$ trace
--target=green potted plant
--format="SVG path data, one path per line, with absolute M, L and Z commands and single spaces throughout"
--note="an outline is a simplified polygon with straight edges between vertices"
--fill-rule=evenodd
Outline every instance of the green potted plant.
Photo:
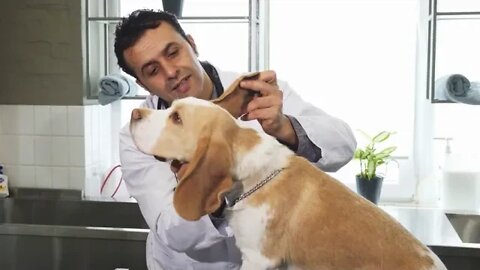
M 356 175 L 356 182 L 357 192 L 362 196 L 373 203 L 377 204 L 381 191 L 382 184 L 384 176 L 377 174 L 377 168 L 391 160 L 391 155 L 396 149 L 395 145 L 381 149 L 377 149 L 378 145 L 386 141 L 394 132 L 383 131 L 372 137 L 365 133 L 360 131 L 368 140 L 368 144 L 363 148 L 357 148 L 354 155 L 354 159 L 359 160 L 360 166 L 360 173 Z

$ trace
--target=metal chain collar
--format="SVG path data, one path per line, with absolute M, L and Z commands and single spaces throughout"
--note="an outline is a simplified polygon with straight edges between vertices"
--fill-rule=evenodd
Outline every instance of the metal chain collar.
M 233 206 L 240 201 L 244 199 L 260 188 L 276 176 L 283 170 L 284 170 L 284 168 L 280 168 L 275 170 L 263 180 L 255 185 L 253 188 L 248 191 L 244 193 L 239 197 L 232 202 L 234 203 L 230 203 L 229 201 L 226 201 L 228 206 L 231 207 Z

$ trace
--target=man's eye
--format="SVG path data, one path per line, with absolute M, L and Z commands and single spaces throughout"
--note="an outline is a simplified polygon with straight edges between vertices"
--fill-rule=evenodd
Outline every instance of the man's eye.
M 150 76 L 157 74 L 158 70 L 158 68 L 154 67 L 153 69 L 152 67 L 148 73 Z
M 168 57 L 173 57 L 177 55 L 178 53 L 178 49 L 174 49 L 176 50 L 173 50 L 168 53 Z
M 177 113 L 179 112 L 173 112 L 170 116 L 170 118 L 174 124 L 182 124 L 182 121 L 179 114 Z

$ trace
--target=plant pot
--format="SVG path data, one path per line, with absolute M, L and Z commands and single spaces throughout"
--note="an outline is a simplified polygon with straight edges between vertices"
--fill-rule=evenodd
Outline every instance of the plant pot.
M 184 0 L 162 0 L 163 6 L 163 10 L 166 12 L 168 12 L 175 15 L 176 17 L 180 17 L 182 16 L 183 4 Z
M 366 178 L 364 178 L 357 174 L 356 179 L 356 185 L 358 194 L 359 194 L 368 200 L 375 204 L 377 204 L 378 201 L 380 197 L 383 179 L 383 177 L 376 176 L 369 180 Z

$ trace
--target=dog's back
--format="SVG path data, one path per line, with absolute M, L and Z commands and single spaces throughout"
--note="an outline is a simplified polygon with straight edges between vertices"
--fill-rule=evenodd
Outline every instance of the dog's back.
M 301 157 L 292 156 L 289 166 L 274 180 L 253 194 L 248 202 L 252 207 L 266 206 L 270 210 L 269 219 L 266 227 L 262 250 L 263 255 L 278 262 L 285 261 L 302 269 L 386 269 L 391 270 L 400 269 L 404 270 L 421 269 L 445 269 L 443 265 L 432 252 L 385 212 L 353 192 L 349 188 L 317 168 Z

